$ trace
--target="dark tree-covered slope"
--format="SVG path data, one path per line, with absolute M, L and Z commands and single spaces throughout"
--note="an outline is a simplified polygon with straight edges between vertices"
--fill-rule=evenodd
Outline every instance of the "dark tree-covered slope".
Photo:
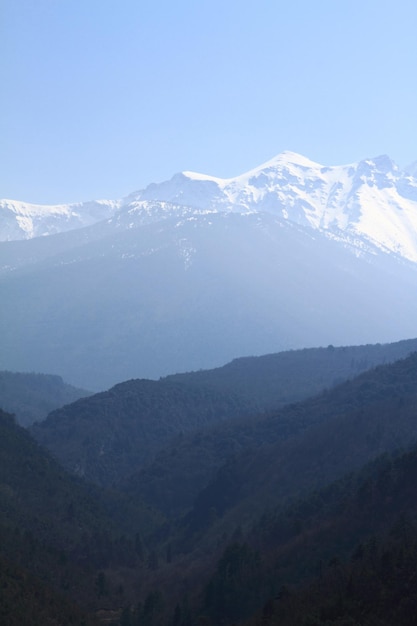
M 133 380 L 115 386 L 108 391 L 83 399 L 50 414 L 45 421 L 34 426 L 31 431 L 37 440 L 50 450 L 68 470 L 98 484 L 109 485 L 118 482 L 151 460 L 157 451 L 178 434 L 204 428 L 216 422 L 236 417 L 248 411 L 247 404 L 233 395 L 199 386 L 191 386 L 167 381 Z
M 50 412 L 65 405 L 73 402 L 82 397 L 89 396 L 90 392 L 76 388 L 65 383 L 60 376 L 34 373 L 18 373 L 6 371 L 0 371 L 0 405 L 4 410 L 14 414 L 19 424 L 23 426 L 29 426 L 36 421 L 44 420 Z
M 314 624 L 321 626 L 325 624 L 372 624 L 383 626 L 414 624 L 417 593 L 415 574 L 417 563 L 417 447 L 398 456 L 380 458 L 353 476 L 349 476 L 275 516 L 267 516 L 252 531 L 251 538 L 267 557 L 264 561 L 266 571 L 275 593 L 270 596 L 259 619 L 264 623 L 285 625 Z M 316 578 L 312 585 L 297 591 L 294 583 Z
M 24 429 L 16 424 L 10 415 L 0 410 L 0 556 L 11 564 L 27 570 L 47 587 L 65 595 L 77 603 L 92 610 L 103 604 L 116 602 L 112 594 L 118 598 L 115 588 L 121 581 L 118 572 L 130 569 L 133 579 L 142 576 L 140 564 L 146 549 L 136 550 L 138 534 L 145 538 L 158 525 L 158 519 L 151 511 L 129 502 L 119 495 L 101 491 L 68 474 Z M 108 582 L 98 587 L 105 570 Z M 106 598 L 101 598 L 100 589 L 106 589 Z
M 169 376 L 167 380 L 199 385 L 203 384 L 222 391 L 233 392 L 259 410 L 277 409 L 283 405 L 299 401 L 317 394 L 321 390 L 332 387 L 349 378 L 354 378 L 361 372 L 381 364 L 393 362 L 408 355 L 417 349 L 417 338 L 388 344 L 373 344 L 357 346 L 310 348 L 282 352 L 256 357 L 245 357 L 237 359 L 219 368 Z
M 371 370 L 313 398 L 262 415 L 219 424 L 209 430 L 177 438 L 169 447 L 159 453 L 154 461 L 139 473 L 130 477 L 125 486 L 127 492 L 132 496 L 142 498 L 170 515 L 178 514 L 190 507 L 195 499 L 194 512 L 201 523 L 209 518 L 208 512 L 214 507 L 219 513 L 224 511 L 247 494 L 256 493 L 261 505 L 267 505 L 272 497 L 280 498 L 290 496 L 294 490 L 334 479 L 333 471 L 343 472 L 359 466 L 382 451 L 408 444 L 417 435 L 412 406 L 417 389 L 416 356 L 411 356 L 405 360 Z M 391 415 L 396 415 L 397 423 L 393 422 Z
M 415 523 L 409 526 L 405 535 L 400 526 L 393 527 L 391 535 L 381 540 L 374 539 L 358 547 L 357 551 L 353 553 L 351 563 L 340 564 L 337 559 L 323 565 L 321 574 L 313 583 L 303 590 L 296 592 L 284 589 L 276 599 L 269 598 L 260 612 L 245 624 L 261 624 L 279 626 L 412 626 L 416 625 L 417 599 L 417 587 L 415 574 L 417 566 L 417 527 Z
M 265 612 L 259 615 L 259 624 L 275 615 L 277 608 L 290 591 L 300 603 L 302 596 L 295 595 L 297 586 L 321 575 L 313 594 L 322 586 L 321 598 L 325 606 L 337 605 L 337 590 L 333 587 L 328 588 L 334 596 L 328 604 L 325 589 L 332 576 L 345 581 L 347 590 L 351 573 L 348 568 L 343 574 L 343 563 L 355 549 L 354 558 L 359 559 L 371 548 L 377 561 L 392 563 L 383 542 L 371 538 L 376 535 L 398 537 L 410 540 L 410 563 L 401 574 L 403 546 L 393 560 L 393 579 L 386 578 L 376 596 L 381 598 L 393 592 L 393 598 L 410 600 L 411 571 L 417 566 L 413 545 L 417 545 L 417 526 L 414 540 L 409 526 L 417 516 L 417 447 L 413 446 L 409 452 L 380 456 L 353 474 L 343 475 L 339 480 L 321 488 L 314 475 L 318 458 L 326 456 L 326 450 L 319 446 L 317 457 L 311 465 L 312 477 L 301 476 L 305 484 L 297 489 L 300 479 L 295 472 L 297 461 L 303 464 L 298 453 L 278 479 L 287 483 L 291 498 L 282 497 L 275 481 L 264 483 L 270 499 L 260 492 L 265 474 L 254 475 L 259 467 L 244 468 L 244 475 L 253 474 L 251 484 L 242 484 L 238 468 L 224 470 L 216 492 L 211 491 L 211 508 L 206 507 L 204 519 L 187 518 L 202 525 L 183 528 L 165 539 L 165 550 L 168 541 L 172 560 L 163 571 L 153 575 L 154 589 L 161 589 L 173 601 L 171 620 L 175 613 L 179 624 L 187 624 L 186 597 L 193 598 L 192 609 L 195 620 L 215 624 L 239 623 L 264 606 Z M 386 406 L 386 415 L 378 427 L 390 420 L 404 435 L 407 420 L 415 420 L 417 413 L 417 399 L 410 392 L 416 365 L 416 358 L 396 364 L 394 372 L 389 373 L 389 368 L 378 368 L 387 396 L 398 390 L 397 402 Z M 353 422 L 358 449 L 362 446 L 362 437 L 372 453 L 373 444 L 362 427 L 367 418 L 374 420 L 375 410 L 384 406 L 373 404 L 363 410 L 363 420 Z M 329 624 L 330 614 L 323 610 L 321 621 L 306 621 L 305 626 Z M 277 473 L 281 458 L 274 464 L 270 455 L 265 458 L 271 475 Z M 343 446 L 339 445 L 333 429 L 331 440 L 336 445 L 335 455 L 343 456 Z M 359 600 L 365 602 L 365 612 L 372 613 L 372 596 L 369 603 L 359 593 Z M 365 572 L 363 589 L 374 579 Z M 362 586 L 360 569 L 351 575 L 358 576 L 358 590 Z M 267 445 L 258 449 L 259 457 L 268 450 Z M 400 590 L 402 577 L 406 583 L 404 590 Z M 295 619 L 287 624 L 305 624 Z M 296 497 L 297 492 L 305 494 L 302 500 Z M 344 612 L 336 613 L 335 618 L 344 616 Z M 329 476 L 335 461 L 333 456 Z M 297 487 L 291 491 L 291 482 Z M 303 616 L 299 611 L 292 615 Z M 305 615 L 311 617 L 308 609 Z
M 84 531 L 90 533 L 103 524 L 103 509 L 98 500 L 94 498 L 92 490 L 70 475 L 47 453 L 32 438 L 29 433 L 17 425 L 11 416 L 1 411 L 0 416 L 0 470 L 2 489 L 0 495 L 0 515 L 3 523 L 16 525 L 21 530 L 30 532 L 41 540 L 47 540 L 49 544 L 59 547 L 65 545 L 69 548 L 74 545 Z M 77 512 L 77 523 L 75 529 L 71 512 Z
M 160 571 L 152 572 L 149 582 L 154 589 L 163 589 L 167 603 L 178 601 L 177 617 L 187 623 L 185 594 L 194 599 L 196 606 L 203 595 L 207 603 L 204 609 L 214 623 L 231 623 L 244 618 L 269 599 L 270 591 L 315 575 L 320 563 L 336 554 L 343 559 L 355 543 L 371 533 L 384 530 L 406 506 L 401 508 L 401 492 L 395 483 L 396 465 L 390 466 L 385 475 L 374 478 L 382 465 L 368 468 L 359 482 L 344 480 L 321 494 L 316 492 L 331 482 L 361 467 L 382 453 L 407 448 L 417 440 L 417 353 L 408 358 L 386 366 L 380 366 L 311 399 L 265 416 L 219 425 L 209 433 L 195 434 L 189 442 L 189 447 L 198 446 L 188 458 L 190 474 L 196 473 L 204 453 L 208 459 L 206 435 L 212 437 L 211 454 L 238 441 L 244 451 L 229 457 L 206 487 L 198 493 L 192 510 L 179 524 L 168 527 L 159 547 L 160 555 L 170 554 L 170 560 Z M 163 474 L 154 473 L 153 487 L 167 493 L 183 494 L 183 481 L 168 480 L 169 469 Z M 398 501 L 378 486 L 387 476 L 393 478 L 392 490 L 400 495 Z M 129 495 L 140 492 L 141 473 L 128 484 Z M 380 493 L 383 511 L 374 506 L 373 493 Z M 242 546 L 221 554 L 230 542 Z M 185 447 L 179 449 L 172 459 L 179 462 Z M 215 560 L 224 557 L 222 561 L 216 574 Z M 398 469 L 399 484 L 405 483 Z M 217 576 L 209 589 L 210 576 Z M 345 509 L 347 517 L 338 522 Z M 298 498 L 305 498 L 304 503 L 297 503 Z
M 417 512 L 415 493 L 417 449 L 400 454 L 417 440 L 417 352 L 408 357 L 391 364 L 379 366 L 310 399 L 265 414 L 241 416 L 241 401 L 211 388 L 167 381 L 130 381 L 103 394 L 80 400 L 65 408 L 61 425 L 55 412 L 42 424 L 54 419 L 70 439 L 72 425 L 79 429 L 70 446 L 93 445 L 101 426 L 112 443 L 119 441 L 122 453 L 130 437 L 132 456 L 138 442 L 177 438 L 177 449 L 173 444 L 157 458 L 160 472 L 136 474 L 126 488 L 127 496 L 107 494 L 69 475 L 8 415 L 0 413 L 0 556 L 39 577 L 42 583 L 75 599 L 84 607 L 108 609 L 116 622 L 153 625 L 203 623 L 240 623 L 265 606 L 264 620 L 275 617 L 277 597 L 283 598 L 288 588 L 296 597 L 295 585 L 307 581 L 322 569 L 322 581 L 331 560 L 334 572 L 342 572 L 343 561 L 360 541 L 365 554 L 372 534 L 388 532 L 400 515 L 414 516 Z M 171 492 L 173 510 L 177 496 L 190 511 L 184 519 L 157 526 L 150 511 L 142 511 L 142 518 L 131 508 L 145 491 L 150 502 L 153 488 L 155 504 Z M 91 401 L 105 396 L 106 411 L 90 413 Z M 396 454 L 391 458 L 385 457 L 361 470 L 362 465 L 389 451 Z M 143 542 L 145 524 L 156 531 Z M 102 441 L 98 442 L 96 460 L 105 455 Z M 317 615 L 319 626 L 332 614 L 324 612 Z M 117 448 L 112 448 L 112 461 L 117 465 Z M 394 556 L 395 571 L 400 571 L 399 556 Z M 383 563 L 385 547 L 375 555 Z M 121 439 L 117 439 L 121 422 L 125 424 Z M 384 587 L 379 597 L 386 597 L 390 590 Z M 180 478 L 188 473 L 191 477 L 188 483 Z M 361 471 L 356 475 L 346 477 L 346 472 Z M 341 611 L 334 619 L 346 618 Z M 173 424 L 184 432 L 171 430 Z
M 98 626 L 99 622 L 95 617 L 82 611 L 62 595 L 57 594 L 26 571 L 6 561 L 0 555 L 0 623 L 6 626 L 56 626 L 61 625 L 86 626 Z
M 417 352 L 409 357 L 387 366 L 380 366 L 313 399 L 284 409 L 252 426 L 254 444 L 222 466 L 213 480 L 197 497 L 191 517 L 197 526 L 207 524 L 208 512 L 213 509 L 221 516 L 225 515 L 231 521 L 250 519 L 254 511 L 277 504 L 297 495 L 321 486 L 359 467 L 381 453 L 407 447 L 417 440 Z
M 153 475 L 161 476 L 161 472 L 171 481 L 183 480 L 184 489 L 190 481 L 193 495 L 207 479 L 207 471 L 217 466 L 229 455 L 248 445 L 252 436 L 244 427 L 236 436 L 220 435 L 227 442 L 223 445 L 213 438 L 208 429 L 218 423 L 224 423 L 239 416 L 238 432 L 243 417 L 281 406 L 293 399 L 302 399 L 342 380 L 356 376 L 361 371 L 381 362 L 389 362 L 407 354 L 417 347 L 417 339 L 391 344 L 383 345 L 303 350 L 235 361 L 222 368 L 170 377 L 159 381 L 133 380 L 117 385 L 110 390 L 79 401 L 53 413 L 41 424 L 32 429 L 34 436 L 57 456 L 67 469 L 102 485 L 114 484 L 123 480 L 147 464 L 177 436 L 181 435 L 140 484 L 150 484 L 145 489 L 158 497 L 151 503 L 161 507 L 161 499 L 165 502 L 164 511 L 181 510 L 189 503 L 189 495 L 184 499 L 175 495 L 175 485 L 168 485 L 169 495 L 162 493 L 159 499 L 153 484 Z M 203 429 L 205 434 L 190 442 L 186 434 Z M 192 459 L 183 446 L 188 446 Z M 197 449 L 201 459 L 194 456 Z M 163 479 L 160 486 L 164 490 Z
M 291 506 L 263 516 L 246 537 L 231 543 L 225 550 L 206 585 L 200 612 L 217 621 L 227 624 L 248 618 L 251 612 L 258 609 L 258 616 L 251 623 L 315 626 L 371 624 L 414 624 L 413 611 L 416 595 L 415 570 L 417 563 L 417 506 L 416 502 L 417 450 L 415 446 L 410 452 L 392 457 L 380 457 L 356 473 L 315 492 L 313 496 L 296 502 Z

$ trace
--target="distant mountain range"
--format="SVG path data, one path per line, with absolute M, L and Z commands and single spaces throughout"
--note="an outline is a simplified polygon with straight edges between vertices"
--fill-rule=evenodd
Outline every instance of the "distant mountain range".
M 154 184 L 121 200 L 54 207 L 36 207 L 12 201 L 0 202 L 0 295 L 2 302 L 0 313 L 1 342 L 0 369 L 54 372 L 80 388 L 101 389 L 132 377 L 157 377 L 171 373 L 220 365 L 238 356 L 261 354 L 311 346 L 388 342 L 417 336 L 417 177 L 400 169 L 386 156 L 346 166 L 325 167 L 288 152 L 239 177 L 226 180 L 189 172 L 175 175 L 169 182 Z
M 55 205 L 39 205 L 13 200 L 2 199 L 0 203 L 0 241 L 9 241 L 25 239 L 55 234 L 84 227 L 111 216 L 119 207 L 121 203 L 117 201 L 106 201 L 108 200 Z
M 417 350 L 417 339 L 392 344 L 297 350 L 254 358 L 238 359 L 220 368 L 172 376 L 157 381 L 132 380 L 119 384 L 107 391 L 83 398 L 51 412 L 45 420 L 32 426 L 31 433 L 44 447 L 48 448 L 67 470 L 105 487 L 119 485 L 129 479 L 136 498 L 147 500 L 166 514 L 187 508 L 211 476 L 227 459 L 253 445 L 272 441 L 305 426 L 304 422 L 319 421 L 328 413 L 337 412 L 330 403 L 331 391 L 337 384 L 356 377 L 365 370 L 406 357 Z M 313 402 L 307 403 L 309 409 L 297 409 L 284 428 L 278 427 L 278 434 L 274 433 L 274 420 L 267 418 L 288 406 L 290 414 L 295 404 L 328 389 L 319 400 L 319 410 Z M 357 405 L 363 399 L 348 391 L 341 401 Z M 299 414 L 309 416 L 300 420 Z
M 0 407 L 15 416 L 16 421 L 22 426 L 28 427 L 36 421 L 42 421 L 53 410 L 76 401 L 77 399 L 90 395 L 88 391 L 75 388 L 65 383 L 59 376 L 43 374 L 27 373 L 14 373 L 6 371 L 0 371 Z
M 298 224 L 327 232 L 330 236 L 347 240 L 352 244 L 361 247 L 370 243 L 386 251 L 393 252 L 417 262 L 417 193 L 416 164 L 402 172 L 388 156 L 381 156 L 345 166 L 323 166 L 295 153 L 285 152 L 246 173 L 231 179 L 222 179 L 192 172 L 183 172 L 175 175 L 170 181 L 152 185 L 121 200 L 103 200 L 64 205 L 44 206 L 9 200 L 0 200 L 0 241 L 9 241 L 59 233 L 90 225 L 116 215 L 118 225 L 127 214 L 140 213 L 142 218 L 160 219 L 163 213 L 177 212 L 179 205 L 210 212 L 267 212 Z M 155 215 L 155 202 L 159 204 L 160 211 Z

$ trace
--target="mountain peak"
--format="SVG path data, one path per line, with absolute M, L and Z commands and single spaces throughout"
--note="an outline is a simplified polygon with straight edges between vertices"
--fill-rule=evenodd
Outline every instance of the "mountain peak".
M 271 159 L 242 174 L 235 177 L 226 178 L 216 177 L 211 175 L 203 174 L 192 171 L 184 171 L 174 176 L 174 178 L 181 177 L 194 181 L 198 181 L 213 182 L 222 187 L 232 181 L 245 178 L 249 175 L 251 176 L 256 173 L 266 169 L 277 168 L 284 165 L 285 166 L 293 165 L 303 168 L 319 168 L 323 166 L 298 153 L 290 151 L 283 151 Z
M 375 167 L 378 171 L 386 173 L 398 170 L 398 167 L 392 159 L 387 155 L 380 155 L 371 159 L 366 159 L 360 163 L 365 163 Z
M 287 163 L 307 168 L 314 167 L 322 167 L 320 164 L 312 160 L 305 156 L 295 152 L 286 150 L 280 153 L 265 163 L 262 167 L 268 166 L 276 164 Z
M 213 176 L 192 171 L 184 171 L 179 174 L 175 176 L 188 179 L 194 181 L 214 182 L 217 184 L 225 183 L 224 182 L 229 179 L 225 179 Z
M 314 170 L 318 172 L 322 167 L 319 163 L 315 162 L 304 156 L 291 151 L 284 151 L 271 159 L 237 177 L 233 180 L 238 180 L 241 182 L 247 181 L 264 173 L 283 172 L 287 172 L 291 175 L 302 176 L 305 171 L 310 170 Z

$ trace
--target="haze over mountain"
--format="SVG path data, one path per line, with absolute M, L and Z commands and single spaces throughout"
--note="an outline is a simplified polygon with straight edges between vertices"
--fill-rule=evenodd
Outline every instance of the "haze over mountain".
M 151 184 L 143 190 L 132 194 L 122 200 L 103 200 L 66 205 L 42 206 L 8 200 L 0 201 L 3 220 L 0 232 L 0 240 L 8 241 L 64 232 L 92 224 L 109 217 L 120 209 L 145 209 L 143 205 L 135 206 L 135 202 L 162 201 L 205 210 L 242 212 L 253 211 L 266 211 L 302 225 L 329 231 L 335 235 L 338 230 L 370 240 L 379 247 L 392 251 L 412 260 L 417 261 L 417 195 L 416 162 L 401 171 L 388 156 L 381 156 L 345 166 L 323 166 L 295 153 L 286 152 L 238 177 L 226 179 L 190 172 L 177 173 L 171 180 L 158 184 Z
M 131 377 L 156 377 L 175 372 L 217 366 L 235 357 L 317 345 L 389 342 L 417 335 L 417 179 L 407 172 L 401 172 L 387 156 L 346 166 L 324 167 L 294 153 L 285 153 L 237 178 L 225 180 L 189 172 L 175 175 L 170 181 L 152 185 L 119 201 L 104 203 L 103 219 L 89 214 L 86 227 L 21 241 L 4 241 L 0 245 L 0 289 L 3 305 L 0 316 L 3 332 L 0 368 L 58 373 L 74 385 L 99 390 Z M 68 225 L 48 227 L 48 217 L 34 229 L 22 217 L 20 237 L 69 229 Z M 17 208 L 10 228 L 6 219 L 0 239 L 16 238 Z
M 39 205 L 13 200 L 2 199 L 0 203 L 0 218 L 1 222 L 0 235 L 0 241 L 10 241 L 50 235 L 90 225 L 111 216 L 120 206 L 120 201 L 102 200 L 72 204 L 50 205 Z
M 28 427 L 36 421 L 41 421 L 53 410 L 73 402 L 82 397 L 89 396 L 90 392 L 67 385 L 59 376 L 42 374 L 26 373 L 14 373 L 6 371 L 0 371 L 0 407 L 10 413 L 14 414 L 16 421 L 22 426 Z
M 270 446 L 274 439 L 274 419 L 266 419 L 287 407 L 288 425 L 277 429 L 279 439 L 286 431 L 297 430 L 305 420 L 300 420 L 300 412 L 310 421 L 338 411 L 330 401 L 332 394 L 330 390 L 319 398 L 318 405 L 307 399 L 380 364 L 390 363 L 417 351 L 417 339 L 392 344 L 313 349 L 286 352 L 260 357 L 238 359 L 220 368 L 167 377 L 158 381 L 134 380 L 119 384 L 105 392 L 81 399 L 51 412 L 44 422 L 33 425 L 31 434 L 58 459 L 66 469 L 102 486 L 120 485 L 128 480 L 135 499 L 145 500 L 166 514 L 178 513 L 190 506 L 197 494 L 225 461 L 251 446 L 266 442 Z M 350 387 L 341 400 L 357 404 L 368 399 L 361 397 L 362 387 Z M 293 409 L 302 401 L 306 401 L 306 409 Z

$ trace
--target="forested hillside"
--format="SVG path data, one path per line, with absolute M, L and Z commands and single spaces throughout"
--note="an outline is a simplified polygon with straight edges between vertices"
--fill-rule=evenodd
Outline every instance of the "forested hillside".
M 0 623 L 9 626 L 55 626 L 59 624 L 71 624 L 81 626 L 99 626 L 100 622 L 95 616 L 87 613 L 72 603 L 61 594 L 55 592 L 26 571 L 6 561 L 0 555 Z
M 65 596 L 86 610 L 93 611 L 102 606 L 118 607 L 123 598 L 131 598 L 131 583 L 144 574 L 137 574 L 145 569 L 150 547 L 143 544 L 162 521 L 159 516 L 137 503 L 129 503 L 119 494 L 100 491 L 67 474 L 9 415 L 0 410 L 0 559 L 2 570 L 4 609 L 16 598 L 22 611 L 10 617 L 10 624 L 32 608 L 37 611 L 36 597 L 42 597 L 54 608 L 57 603 L 56 593 Z M 49 619 L 49 611 L 39 613 Z M 74 624 L 84 623 L 75 618 Z M 123 585 L 127 578 L 128 584 L 125 590 Z M 22 601 L 25 595 L 29 604 Z
M 205 523 L 208 511 L 214 508 L 218 515 L 229 517 L 231 521 L 250 519 L 253 511 L 273 505 L 323 485 L 348 472 L 358 468 L 379 454 L 403 448 L 417 440 L 417 352 L 407 358 L 387 366 L 381 366 L 312 399 L 272 414 L 257 423 L 251 423 L 253 444 L 239 454 L 225 462 L 211 482 L 196 498 L 192 515 L 195 524 Z
M 257 506 L 269 506 L 272 493 L 275 499 L 292 496 L 295 491 L 311 488 L 365 463 L 374 455 L 406 445 L 417 435 L 417 424 L 414 418 L 414 404 L 417 391 L 416 356 L 412 355 L 406 359 L 366 372 L 310 399 L 267 413 L 217 425 L 209 430 L 179 437 L 169 447 L 158 454 L 154 462 L 128 479 L 125 488 L 130 495 L 142 498 L 170 515 L 186 510 L 194 504 L 194 523 L 198 525 L 208 519 L 208 511 L 213 509 L 222 514 L 238 501 L 240 507 L 248 495 L 248 510 L 253 509 L 253 500 L 257 499 Z
M 417 564 L 417 510 L 415 494 L 417 475 L 417 449 L 415 445 L 409 452 L 397 455 L 381 457 L 357 474 L 347 477 L 277 515 L 266 516 L 253 528 L 249 541 L 254 541 L 261 551 L 267 550 L 268 566 L 275 582 L 276 593 L 266 601 L 262 614 L 262 622 L 288 626 L 313 623 L 319 626 L 330 623 L 354 625 L 368 623 L 384 626 L 395 624 L 400 626 L 414 623 L 417 594 L 415 575 Z M 311 577 L 314 582 L 298 591 L 293 582 L 308 581 Z
M 335 556 L 342 560 L 361 538 L 386 529 L 406 507 L 410 491 L 402 492 L 395 481 L 397 464 L 382 460 L 369 467 L 358 478 L 342 477 L 387 451 L 395 453 L 417 441 L 417 354 L 391 365 L 378 367 L 311 400 L 288 408 L 260 420 L 246 420 L 246 433 L 259 436 L 242 454 L 231 456 L 218 471 L 215 477 L 195 498 L 194 506 L 163 544 L 173 556 L 167 573 L 170 583 L 166 592 L 171 599 L 182 591 L 174 573 L 194 571 L 193 577 L 206 589 L 203 610 L 195 595 L 195 608 L 210 616 L 213 622 L 233 623 L 245 617 L 268 600 L 271 587 L 278 593 L 282 585 L 293 585 L 314 576 L 320 565 Z M 270 574 L 270 557 L 278 549 L 279 574 Z M 355 525 L 352 509 L 356 504 L 364 514 Z M 199 585 L 188 581 L 188 592 L 193 596 Z M 155 473 L 154 488 L 163 483 L 164 477 Z M 203 450 L 194 454 L 196 466 Z M 398 501 L 389 494 L 391 489 L 398 493 Z M 382 504 L 375 500 L 377 493 L 382 493 Z M 212 584 L 207 576 L 211 568 L 214 577 Z M 335 479 L 339 479 L 335 486 L 324 488 Z M 406 480 L 399 475 L 398 481 L 406 487 Z M 336 522 L 346 508 L 346 518 Z M 408 484 L 413 489 L 414 480 L 411 474 Z M 385 514 L 376 506 L 386 506 Z M 411 467 L 404 456 L 404 467 Z M 229 579 L 234 568 L 236 579 Z M 131 481 L 129 494 L 135 491 Z M 157 573 L 153 584 L 159 585 Z M 216 575 L 215 563 L 220 558 Z M 325 515 L 334 516 L 330 522 Z M 311 544 L 311 555 L 306 549 Z M 174 490 L 174 480 L 169 485 Z M 318 530 L 313 529 L 317 520 Z
M 257 604 L 258 616 L 249 623 L 285 624 L 285 626 L 339 624 L 354 626 L 361 624 L 393 625 L 413 624 L 417 589 L 414 577 L 417 560 L 417 509 L 415 497 L 417 462 L 417 447 L 401 455 L 380 457 L 360 471 L 317 491 L 311 496 L 277 512 L 264 515 L 248 534 L 226 548 L 206 586 L 200 610 L 211 618 L 229 623 L 247 617 Z
M 88 391 L 76 388 L 65 383 L 61 377 L 54 375 L 0 371 L 0 406 L 4 410 L 14 414 L 19 424 L 26 427 L 37 421 L 45 419 L 50 412 L 67 404 L 74 402 L 80 398 L 90 395 Z
M 184 488 L 191 480 L 193 497 L 207 477 L 207 468 L 209 472 L 231 454 L 250 444 L 252 435 L 243 423 L 242 418 L 280 407 L 293 401 L 303 399 L 378 364 L 392 361 L 408 354 L 417 347 L 417 339 L 392 344 L 303 350 L 234 361 L 222 368 L 174 376 L 157 381 L 133 380 L 117 385 L 108 391 L 84 399 L 51 413 L 43 423 L 35 425 L 31 432 L 44 445 L 71 471 L 101 485 L 113 485 L 123 481 L 150 463 L 160 451 L 158 476 L 162 473 L 169 476 L 175 483 L 168 488 L 171 495 L 164 494 L 155 503 L 166 511 L 173 507 L 178 512 L 189 500 L 176 492 L 176 482 L 184 480 Z M 224 422 L 226 431 L 230 428 L 237 434 L 212 435 L 212 426 Z M 189 440 L 188 433 L 198 433 L 197 437 Z M 228 423 L 236 418 L 240 418 L 234 427 Z M 151 483 L 148 490 L 157 494 Z M 219 437 L 225 441 L 219 445 Z M 167 495 L 166 504 L 161 504 Z M 176 469 L 178 462 L 183 466 Z
M 78 625 L 91 618 L 115 626 L 171 626 L 253 624 L 354 625 L 374 611 L 381 626 L 391 623 L 405 624 L 412 611 L 414 597 L 412 571 L 416 567 L 417 511 L 415 492 L 417 460 L 417 352 L 405 358 L 363 372 L 301 401 L 259 413 L 238 394 L 237 377 L 229 395 L 221 388 L 219 372 L 189 374 L 195 380 L 128 381 L 104 393 L 82 399 L 50 415 L 47 420 L 28 431 L 17 425 L 9 414 L 0 413 L 0 555 L 3 571 L 5 607 L 16 599 L 23 616 L 30 605 L 39 619 L 51 619 L 43 607 L 47 603 L 53 616 L 59 594 L 66 597 L 63 608 Z M 110 492 L 69 474 L 31 437 L 31 432 L 53 436 L 55 448 L 86 462 L 90 479 L 114 484 Z M 307 350 L 305 372 L 312 372 L 319 362 L 338 362 L 337 349 L 330 347 L 315 354 Z M 261 375 L 249 395 L 260 397 Z M 243 379 L 257 362 L 244 363 Z M 198 379 L 203 376 L 218 378 L 215 384 Z M 75 464 L 72 473 L 81 473 Z
M 51 413 L 44 422 L 34 425 L 31 431 L 37 440 L 46 447 L 71 471 L 99 484 L 109 486 L 123 479 L 152 459 L 155 453 L 178 434 L 204 428 L 216 422 L 237 417 L 248 412 L 248 405 L 236 396 L 201 386 L 192 386 L 167 381 L 133 380 L 115 386 L 108 391 L 80 400 L 73 404 Z
M 224 391 L 232 392 L 243 398 L 252 405 L 256 403 L 258 410 L 276 409 L 283 405 L 299 401 L 316 394 L 323 389 L 332 387 L 349 378 L 353 378 L 363 371 L 381 364 L 393 362 L 406 356 L 417 349 L 417 338 L 388 344 L 371 344 L 367 345 L 319 348 L 286 351 L 257 357 L 245 357 L 236 359 L 220 368 L 167 376 L 167 380 L 199 385 L 203 384 Z

